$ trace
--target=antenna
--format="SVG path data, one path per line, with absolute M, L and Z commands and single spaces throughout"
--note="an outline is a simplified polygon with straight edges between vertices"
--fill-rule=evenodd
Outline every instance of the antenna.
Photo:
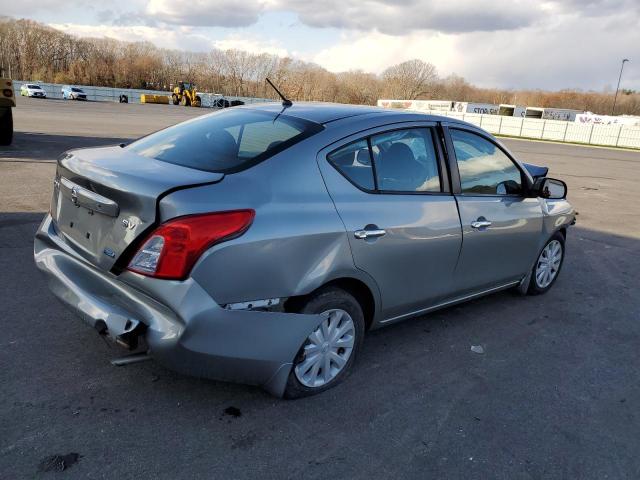
M 266 80 L 269 84 L 277 93 L 281 98 L 283 107 L 289 107 L 293 105 L 292 101 L 287 99 L 278 89 L 269 79 L 267 76 Z

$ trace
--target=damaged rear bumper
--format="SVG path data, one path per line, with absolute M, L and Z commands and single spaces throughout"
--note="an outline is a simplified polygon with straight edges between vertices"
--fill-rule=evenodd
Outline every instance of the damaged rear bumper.
M 321 322 L 321 316 L 275 312 L 227 310 L 221 307 L 192 279 L 181 282 L 154 279 L 127 272 L 117 276 L 97 269 L 75 254 L 57 233 L 51 217 L 47 215 L 39 228 L 34 241 L 34 256 L 37 267 L 47 276 L 49 288 L 59 300 L 88 323 L 99 330 L 106 326 L 106 333 L 115 340 L 135 330 L 142 331 L 152 356 L 168 368 L 186 374 L 218 380 L 237 382 L 261 386 L 276 396 L 282 396 L 296 354 L 307 337 Z

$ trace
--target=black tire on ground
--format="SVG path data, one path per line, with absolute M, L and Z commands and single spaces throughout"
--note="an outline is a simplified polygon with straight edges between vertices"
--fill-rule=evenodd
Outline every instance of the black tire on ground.
M 290 399 L 300 398 L 317 394 L 334 387 L 343 381 L 350 373 L 362 346 L 365 330 L 364 316 L 361 305 L 351 294 L 337 287 L 329 287 L 319 290 L 311 295 L 299 309 L 299 313 L 310 314 L 318 314 L 333 309 L 342 309 L 350 315 L 355 327 L 355 339 L 352 352 L 344 368 L 336 376 L 325 385 L 318 387 L 308 387 L 300 383 L 295 373 L 295 366 L 303 360 L 302 353 L 305 344 L 301 345 L 299 353 L 294 361 L 294 365 L 288 379 L 284 397 Z
M 563 234 L 557 231 L 551 238 L 549 238 L 539 253 L 535 263 L 532 269 L 530 281 L 527 293 L 530 295 L 538 295 L 546 293 L 554 285 L 558 278 L 562 268 L 566 255 L 565 242 L 565 238 Z M 553 241 L 558 241 L 561 247 L 561 252 L 562 254 L 558 268 L 554 277 L 550 283 L 544 287 L 541 287 L 536 280 L 536 270 L 540 260 L 540 257 L 545 248 Z
M 180 102 L 182 106 L 189 106 L 190 104 L 189 98 L 185 95 L 183 95 Z
M 220 98 L 214 101 L 214 106 L 217 108 L 228 108 L 230 107 L 230 103 L 229 101 L 225 99 Z
M 180 103 L 179 100 L 178 96 L 176 94 L 172 94 L 172 101 L 173 105 L 178 105 Z
M 201 107 L 201 98 L 200 96 L 196 96 L 194 101 L 193 104 L 194 107 Z
M 8 107 L 0 107 L 0 145 L 6 146 L 12 144 L 13 134 L 13 127 L 12 108 Z

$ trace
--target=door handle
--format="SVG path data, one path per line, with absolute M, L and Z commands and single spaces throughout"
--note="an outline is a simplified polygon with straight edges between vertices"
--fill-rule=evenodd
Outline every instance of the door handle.
M 383 229 L 374 229 L 368 230 L 365 229 L 361 230 L 356 230 L 354 233 L 355 238 L 360 239 L 364 239 L 380 237 L 385 235 L 386 231 Z
M 492 221 L 483 220 L 479 220 L 471 223 L 471 227 L 475 229 L 479 229 L 488 227 L 492 225 Z

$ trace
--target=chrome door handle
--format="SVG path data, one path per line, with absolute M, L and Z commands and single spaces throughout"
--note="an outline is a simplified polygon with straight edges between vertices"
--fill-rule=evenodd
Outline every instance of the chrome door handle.
M 473 228 L 478 229 L 491 226 L 493 222 L 484 220 L 485 221 L 475 221 L 471 223 L 471 227 Z
M 383 229 L 373 229 L 371 230 L 356 230 L 354 233 L 355 238 L 360 239 L 374 238 L 384 236 L 387 232 Z

